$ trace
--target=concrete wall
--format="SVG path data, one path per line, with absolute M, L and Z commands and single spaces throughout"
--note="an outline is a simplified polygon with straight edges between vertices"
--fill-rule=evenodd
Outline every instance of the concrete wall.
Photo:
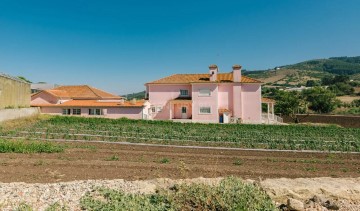
M 40 113 L 39 108 L 35 107 L 31 107 L 33 108 L 28 108 L 10 109 L 4 109 L 0 110 L 0 122 L 1 122 L 14 119 L 29 117 L 38 115 Z
M 6 76 L 4 76 L 0 74 L 0 109 L 2 109 L 8 107 L 15 108 L 30 107 L 30 94 L 31 96 L 30 84 L 16 80 Z

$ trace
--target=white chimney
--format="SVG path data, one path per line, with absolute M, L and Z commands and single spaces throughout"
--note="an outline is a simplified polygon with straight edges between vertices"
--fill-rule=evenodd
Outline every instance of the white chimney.
M 242 66 L 240 65 L 233 65 L 233 82 L 241 82 L 241 70 Z
M 217 65 L 213 64 L 214 65 L 210 65 L 209 67 L 210 81 L 217 81 L 217 77 L 218 69 Z

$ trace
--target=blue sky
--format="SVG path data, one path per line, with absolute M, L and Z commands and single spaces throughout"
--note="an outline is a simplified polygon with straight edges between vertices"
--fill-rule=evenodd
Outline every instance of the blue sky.
M 203 1 L 185 0 L 179 1 L 159 0 L 147 1 L 125 0 L 121 1 L 63 0 L 43 1 L 31 0 L 0 0 L 0 71 L 13 75 L 22 75 L 34 82 L 42 81 L 67 85 L 88 84 L 118 94 L 130 93 L 144 90 L 143 83 L 176 73 L 204 73 L 208 71 L 208 65 L 215 63 L 219 66 L 221 72 L 230 72 L 232 64 L 241 64 L 243 68 L 251 70 L 272 68 L 276 66 L 294 63 L 309 59 L 336 56 L 360 56 L 360 0 L 265 0 Z

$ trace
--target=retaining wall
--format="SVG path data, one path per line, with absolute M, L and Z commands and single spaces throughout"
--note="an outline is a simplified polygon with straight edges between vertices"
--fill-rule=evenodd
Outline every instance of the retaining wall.
M 32 108 L 28 108 L 10 109 L 0 109 L 0 122 L 4 122 L 3 121 L 15 119 L 29 117 L 38 115 L 40 112 L 39 108 L 37 107 L 30 107 Z

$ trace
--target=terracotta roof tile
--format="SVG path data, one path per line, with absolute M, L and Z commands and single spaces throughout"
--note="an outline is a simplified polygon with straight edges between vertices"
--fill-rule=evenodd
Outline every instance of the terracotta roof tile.
M 79 85 L 77 86 L 60 86 L 50 90 L 54 91 L 56 90 L 60 91 L 64 91 L 67 92 L 69 97 L 73 99 L 121 99 L 121 97 L 109 93 L 87 85 Z
M 142 107 L 146 101 L 142 100 L 137 101 L 135 102 L 129 101 L 125 101 L 122 103 L 118 101 L 114 101 L 110 100 L 106 101 L 92 100 L 70 100 L 60 104 L 31 104 L 31 106 L 36 107 Z
M 187 83 L 203 83 L 210 82 L 210 79 L 209 74 L 176 74 L 167 77 L 161 78 L 161 79 L 150 82 L 147 84 L 168 84 Z M 218 73 L 218 78 L 217 82 L 224 83 L 229 82 L 233 82 L 233 76 L 232 72 L 228 73 Z M 242 76 L 241 78 L 241 82 L 244 83 L 263 83 L 260 81 L 246 76 Z
M 276 101 L 272 99 L 266 98 L 262 98 L 262 103 L 275 103 Z

